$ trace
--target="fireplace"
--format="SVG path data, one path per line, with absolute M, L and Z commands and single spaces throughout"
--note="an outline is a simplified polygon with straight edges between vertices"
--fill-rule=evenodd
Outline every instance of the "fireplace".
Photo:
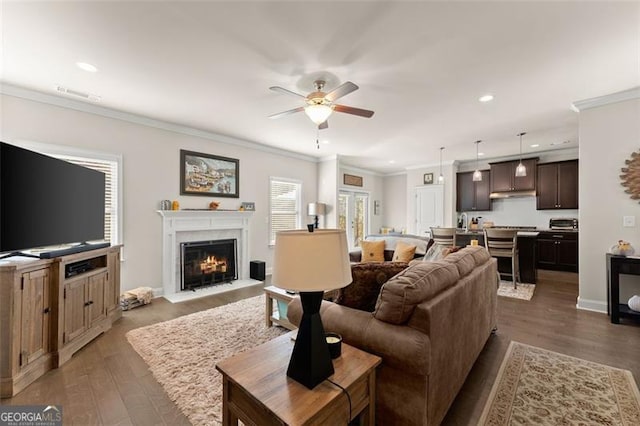
M 181 263 L 181 290 L 193 290 L 197 288 L 233 281 L 238 279 L 237 266 L 237 239 L 221 239 L 221 240 L 187 242 L 180 243 Z

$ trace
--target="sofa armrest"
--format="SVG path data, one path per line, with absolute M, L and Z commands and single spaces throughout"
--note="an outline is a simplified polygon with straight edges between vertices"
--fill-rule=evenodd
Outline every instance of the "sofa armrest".
M 320 311 L 325 331 L 335 332 L 341 335 L 345 343 L 349 344 L 370 353 L 375 354 L 383 358 L 383 364 L 419 375 L 428 375 L 430 365 L 430 342 L 427 335 L 413 328 L 386 323 L 375 319 L 371 313 L 354 309 L 323 300 Z M 291 323 L 298 325 L 302 315 L 302 309 L 299 297 L 295 297 L 288 305 L 288 318 Z

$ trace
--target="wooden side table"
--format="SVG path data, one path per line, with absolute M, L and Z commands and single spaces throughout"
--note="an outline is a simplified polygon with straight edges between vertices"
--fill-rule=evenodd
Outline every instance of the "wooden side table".
M 287 376 L 286 372 L 294 343 L 292 339 L 297 332 L 291 332 L 250 350 L 236 355 L 217 364 L 215 368 L 223 374 L 223 425 L 237 425 L 239 420 L 246 424 L 269 425 L 301 425 L 346 424 L 360 415 L 361 424 L 375 424 L 375 369 L 381 363 L 381 358 L 343 343 L 341 356 L 333 361 L 335 372 L 329 379 L 346 389 L 351 399 L 351 403 L 342 389 L 326 380 L 311 390 Z
M 274 286 L 269 286 L 264 288 L 266 308 L 265 313 L 266 326 L 270 327 L 274 324 L 276 324 L 291 330 L 297 329 L 297 327 L 288 321 L 286 317 L 283 318 L 279 311 L 274 313 L 273 306 L 273 301 L 280 301 L 288 304 L 296 295 L 288 293 L 284 290 Z

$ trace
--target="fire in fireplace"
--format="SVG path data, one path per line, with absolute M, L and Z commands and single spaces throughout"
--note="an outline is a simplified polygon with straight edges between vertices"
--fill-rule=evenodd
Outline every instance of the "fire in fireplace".
M 231 281 L 237 279 L 237 267 L 236 263 L 237 253 L 237 239 L 223 239 L 225 240 L 202 241 L 181 243 L 181 269 L 182 271 L 181 290 L 193 290 L 197 288 Z

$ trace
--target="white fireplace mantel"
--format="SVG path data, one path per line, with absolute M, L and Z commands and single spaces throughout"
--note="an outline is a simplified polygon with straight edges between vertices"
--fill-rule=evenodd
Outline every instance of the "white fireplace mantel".
M 180 292 L 180 243 L 196 241 L 232 238 L 237 239 L 237 248 L 238 280 L 245 280 L 249 279 L 249 232 L 250 218 L 254 212 L 242 211 L 196 210 L 157 210 L 158 214 L 162 217 L 162 268 L 163 296 L 169 296 Z

